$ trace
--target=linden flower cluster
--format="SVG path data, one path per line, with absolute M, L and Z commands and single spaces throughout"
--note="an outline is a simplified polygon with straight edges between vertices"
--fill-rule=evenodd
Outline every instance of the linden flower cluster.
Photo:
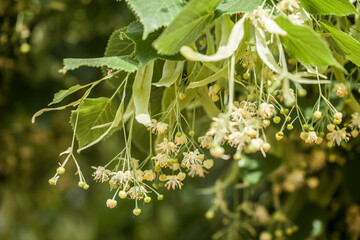
M 111 171 L 105 167 L 101 166 L 95 167 L 91 167 L 96 170 L 92 175 L 95 181 L 103 183 L 108 182 L 111 190 L 115 189 L 115 193 L 112 198 L 106 201 L 106 207 L 113 208 L 117 206 L 117 200 L 115 199 L 117 196 L 121 199 L 129 198 L 136 200 L 136 206 L 133 211 L 134 215 L 138 215 L 142 212 L 137 206 L 137 201 L 143 199 L 145 203 L 151 202 L 151 197 L 147 195 L 152 192 L 156 192 L 158 200 L 162 200 L 163 196 L 157 192 L 144 181 L 149 182 L 155 180 L 156 174 L 151 170 L 147 170 L 143 171 L 138 168 L 138 160 L 134 159 L 118 158 L 119 162 L 115 171 Z M 133 165 L 133 168 L 129 167 Z
M 205 177 L 206 169 L 210 169 L 213 165 L 213 160 L 210 159 L 204 160 L 204 154 L 200 153 L 199 148 L 191 151 L 189 147 L 186 143 L 188 142 L 186 138 L 182 133 L 178 132 L 175 137 L 175 142 L 169 142 L 167 138 L 164 138 L 162 142 L 158 144 L 156 149 L 157 153 L 152 159 L 155 165 L 155 171 L 161 173 L 159 180 L 166 182 L 165 187 L 169 190 L 170 188 L 174 190 L 177 188 L 181 189 L 182 183 L 186 176 L 185 170 L 189 176 L 194 177 L 196 176 L 201 177 Z M 172 175 L 166 175 L 166 171 L 167 167 L 171 171 Z
M 164 186 L 167 190 L 171 190 L 181 189 L 186 175 L 193 177 L 205 177 L 207 170 L 211 168 L 214 163 L 212 159 L 205 159 L 205 157 L 196 146 L 192 138 L 190 138 L 182 132 L 178 132 L 171 138 L 163 134 L 168 132 L 169 125 L 165 123 L 152 119 L 152 125 L 147 129 L 163 140 L 157 144 L 155 148 L 155 155 L 151 155 L 139 164 L 139 160 L 132 158 L 128 154 L 125 149 L 116 157 L 105 166 L 93 167 L 94 171 L 93 176 L 94 180 L 101 183 L 108 182 L 111 190 L 115 190 L 114 196 L 106 201 L 106 207 L 113 208 L 117 206 L 117 196 L 121 199 L 129 198 L 135 200 L 135 207 L 133 211 L 134 215 L 139 215 L 141 210 L 138 206 L 138 201 L 142 200 L 146 203 L 151 201 L 150 193 L 155 193 L 159 201 L 164 197 L 155 190 Z M 118 159 L 116 167 L 112 170 L 108 169 L 107 166 Z M 194 135 L 192 130 L 190 136 Z
M 203 136 L 199 138 L 199 140 L 201 147 L 210 149 L 211 156 L 226 159 L 230 156 L 224 155 L 224 148 L 220 146 L 226 143 L 238 150 L 233 158 L 240 159 L 243 151 L 246 153 L 252 153 L 260 150 L 264 155 L 270 148 L 270 144 L 266 142 L 266 139 L 262 132 L 271 122 L 267 119 L 272 117 L 276 112 L 275 107 L 270 103 L 261 103 L 258 108 L 256 104 L 248 101 L 244 101 L 240 103 L 234 101 L 234 107 L 229 118 L 224 114 L 212 120 L 214 120 L 209 131 Z
M 356 137 L 358 135 L 358 131 L 356 127 L 357 113 L 354 112 L 352 122 L 349 126 L 354 130 L 351 133 L 347 132 L 347 128 L 345 127 L 340 128 L 339 124 L 342 122 L 343 116 L 341 112 L 337 112 L 333 115 L 333 119 L 327 118 L 324 120 L 321 111 L 314 111 L 314 125 L 317 126 L 317 130 L 315 128 L 306 124 L 302 125 L 304 131 L 300 133 L 300 138 L 307 143 L 311 143 L 322 144 L 325 133 L 321 131 L 316 131 L 322 129 L 323 129 L 323 125 L 329 122 L 326 126 L 326 128 L 329 132 L 326 135 L 326 139 L 328 139 L 332 145 L 340 145 L 342 141 L 346 142 L 349 141 L 350 136 Z M 317 122 L 315 121 L 320 120 Z

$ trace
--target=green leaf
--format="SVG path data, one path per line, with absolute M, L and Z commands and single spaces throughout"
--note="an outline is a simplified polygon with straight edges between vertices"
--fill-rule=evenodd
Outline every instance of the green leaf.
M 355 8 L 349 1 L 350 0 L 330 0 L 332 1 L 326 0 L 301 0 L 301 3 L 305 10 L 312 14 L 327 15 L 332 14 L 342 16 L 357 13 L 356 9 Z
M 154 61 L 152 61 L 143 69 L 140 65 L 137 72 L 135 78 L 133 85 L 133 97 L 135 109 L 135 117 L 138 122 L 146 126 L 151 126 L 151 121 L 150 116 L 148 108 L 149 108 L 149 104 L 151 89 L 152 76 L 153 76 Z
M 175 17 L 179 13 L 183 7 L 183 0 L 150 0 L 152 1 L 146 0 L 126 0 L 132 10 L 139 16 L 140 20 L 144 27 L 144 30 L 142 38 L 146 39 L 149 34 L 154 31 L 163 26 L 167 26 Z
M 132 55 L 134 51 L 134 43 L 124 35 L 124 33 L 127 29 L 127 27 L 124 27 L 113 32 L 108 41 L 104 56 L 107 57 L 119 56 Z M 111 81 L 107 81 L 113 88 L 117 88 L 126 76 L 128 72 L 122 71 L 115 75 L 117 76 L 113 78 L 112 77 Z M 102 72 L 105 77 L 108 73 L 107 68 L 103 66 Z
M 281 17 L 277 17 L 275 20 L 279 26 L 287 32 L 287 35 L 280 37 L 282 43 L 285 47 L 288 53 L 299 60 L 303 62 L 317 66 L 324 66 L 333 65 L 342 68 L 332 55 L 330 50 L 325 40 L 320 37 L 314 30 L 307 26 L 303 26 L 292 24 L 287 18 Z
M 244 0 L 225 0 L 221 3 L 220 3 L 216 9 L 216 11 L 220 12 L 220 14 L 232 14 L 244 12 L 250 12 L 257 8 L 258 6 L 262 5 L 263 1 L 264 0 L 250 0 L 252 1 Z
M 157 40 L 153 44 L 160 54 L 175 54 L 179 51 L 180 47 L 184 45 L 188 45 L 194 42 L 202 33 L 207 25 L 211 22 L 214 17 L 214 10 L 221 0 L 191 0 L 181 11 L 175 18 L 172 22 L 165 30 Z
M 101 97 L 99 98 L 87 98 L 83 100 L 79 107 L 77 111 L 72 111 L 71 118 L 71 122 L 73 129 L 75 129 L 76 119 L 78 114 L 78 117 L 76 131 L 76 135 L 78 142 L 80 148 L 91 142 L 96 140 L 106 132 L 109 129 L 105 127 L 100 128 L 96 128 L 96 126 L 106 125 L 113 122 L 117 111 L 116 107 L 110 99 L 105 97 Z M 115 127 L 108 135 L 108 136 L 116 130 L 118 130 Z
M 68 89 L 65 90 L 61 90 L 55 94 L 52 102 L 48 104 L 50 105 L 49 106 L 60 102 L 66 97 L 71 94 L 83 88 L 87 87 L 87 85 L 82 86 L 78 84 L 74 86 L 73 86 Z
M 124 32 L 126 32 L 127 28 L 126 26 L 125 28 L 119 29 L 113 32 L 108 41 L 106 49 L 104 55 L 106 57 L 115 56 L 119 56 L 130 55 L 133 53 L 134 49 L 134 43 L 130 40 L 125 37 L 124 36 Z
M 137 65 L 138 65 L 131 57 L 127 56 L 116 56 L 112 57 L 92 58 L 76 58 L 78 59 L 72 58 L 64 59 L 64 66 L 62 70 L 64 72 L 76 69 L 82 66 L 97 67 L 101 67 L 105 66 L 112 69 L 117 70 L 123 70 L 127 72 L 133 72 L 137 69 Z
M 161 31 L 159 30 L 150 34 L 144 41 L 142 38 L 143 31 L 143 27 L 139 22 L 135 22 L 131 24 L 128 27 L 127 32 L 126 30 L 125 35 L 135 43 L 135 55 L 142 65 L 144 66 L 150 62 L 151 60 L 159 58 L 161 59 L 168 60 L 183 60 L 184 58 L 179 54 L 172 56 L 161 55 L 157 53 L 157 51 L 153 48 L 152 44 L 155 39 L 157 39 L 160 34 Z
M 335 28 L 325 24 L 322 25 L 332 34 L 331 36 L 333 37 L 340 48 L 344 51 L 346 59 L 350 60 L 351 61 L 357 65 L 360 66 L 360 43 L 352 37 L 349 35 Z
M 179 62 L 171 61 L 165 61 L 165 63 L 163 67 L 163 73 L 161 78 L 158 83 L 154 83 L 152 84 L 158 87 L 163 87 L 161 86 L 169 87 L 176 82 L 176 81 L 180 76 L 182 73 L 184 65 L 184 63 L 183 61 Z

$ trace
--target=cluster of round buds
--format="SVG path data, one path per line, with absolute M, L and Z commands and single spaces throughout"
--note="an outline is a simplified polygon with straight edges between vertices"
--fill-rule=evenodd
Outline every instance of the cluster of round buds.
M 86 190 L 89 188 L 89 185 L 87 184 L 83 181 L 79 181 L 78 183 L 78 187 L 82 188 Z
M 311 143 L 321 144 L 323 140 L 322 136 L 324 135 L 318 136 L 318 135 L 314 130 L 313 128 L 310 128 L 305 125 L 304 129 L 307 131 L 305 131 L 300 133 L 300 138 L 305 141 L 305 142 L 310 144 Z
M 220 87 L 216 84 L 214 85 L 209 87 L 209 91 L 208 94 L 212 99 L 213 102 L 217 102 L 219 99 L 218 92 L 220 91 Z
M 56 185 L 61 175 L 65 174 L 65 170 L 66 171 L 64 167 L 65 163 L 64 164 L 59 166 L 56 170 L 56 172 L 55 176 L 49 179 L 48 181 L 50 185 Z M 89 188 L 89 185 L 81 179 L 84 179 L 80 173 L 80 181 L 78 182 L 78 186 L 86 190 Z
M 254 52 L 247 51 L 243 56 L 242 61 L 242 67 L 245 68 L 252 70 L 255 62 L 256 63 L 258 61 L 256 53 Z M 250 74 L 246 72 L 246 73 L 243 74 L 243 77 L 246 81 L 250 76 Z

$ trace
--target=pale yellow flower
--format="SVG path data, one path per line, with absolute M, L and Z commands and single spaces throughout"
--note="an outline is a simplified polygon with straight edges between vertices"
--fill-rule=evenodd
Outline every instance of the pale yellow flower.
M 167 183 L 166 181 L 165 186 L 169 191 L 171 187 L 174 191 L 175 190 L 177 186 L 180 190 L 183 184 L 178 178 L 177 175 L 168 175 L 167 178 Z

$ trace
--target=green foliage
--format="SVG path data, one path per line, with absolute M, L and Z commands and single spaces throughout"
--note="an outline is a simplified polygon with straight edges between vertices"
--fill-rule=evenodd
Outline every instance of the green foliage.
M 216 9 L 216 11 L 218 11 L 222 14 L 232 14 L 246 12 L 251 12 L 263 3 L 263 0 L 254 0 L 250 1 L 244 0 L 238 1 L 240 0 L 225 0 L 221 2 Z
M 144 27 L 144 30 L 142 38 L 146 39 L 150 33 L 160 28 L 160 27 L 167 26 L 175 17 L 181 10 L 183 6 L 183 0 L 154 0 L 150 1 L 146 0 L 126 0 L 130 7 L 140 19 L 140 20 Z
M 172 56 L 161 55 L 153 48 L 152 43 L 153 43 L 155 39 L 157 39 L 160 34 L 161 31 L 159 30 L 152 33 L 144 40 L 142 38 L 143 30 L 143 26 L 138 22 L 134 22 L 128 26 L 126 32 L 124 33 L 126 37 L 127 37 L 133 41 L 135 45 L 135 55 L 136 57 L 142 65 L 143 67 L 147 64 L 152 60 L 158 59 L 175 60 L 183 60 L 183 57 L 179 54 Z
M 175 54 L 179 51 L 181 46 L 190 44 L 194 42 L 200 35 L 204 30 L 207 24 L 209 24 L 213 19 L 214 15 L 214 11 L 216 7 L 222 0 L 192 0 L 185 6 L 160 36 L 153 44 L 153 45 L 157 50 L 160 54 Z
M 76 69 L 82 66 L 97 67 L 107 67 L 111 69 L 120 70 L 118 69 L 123 70 L 127 72 L 134 72 L 137 68 L 137 64 L 131 57 L 127 56 L 116 56 L 112 57 L 92 58 L 72 58 L 64 59 L 64 66 L 62 70 L 64 72 Z
M 325 28 L 331 33 L 331 35 L 335 40 L 338 45 L 342 50 L 345 54 L 345 57 L 357 65 L 360 66 L 360 43 L 352 37 L 349 35 L 335 28 L 328 25 L 324 24 Z
M 303 62 L 319 66 L 333 65 L 339 67 L 339 64 L 332 55 L 330 50 L 325 40 L 320 37 L 314 30 L 307 26 L 302 26 L 293 24 L 287 19 L 283 17 L 277 17 L 276 20 L 277 24 L 287 32 L 287 35 L 280 37 L 282 43 L 285 47 L 289 54 Z
M 71 118 L 71 122 L 72 126 L 75 131 L 78 142 L 80 148 L 91 142 L 96 140 L 107 131 L 108 128 L 114 120 L 116 113 L 116 107 L 113 102 L 113 101 L 108 98 L 104 97 L 100 97 L 98 98 L 88 98 L 84 99 L 80 105 L 78 110 L 72 111 Z M 114 128 L 111 133 L 115 131 Z
M 309 13 L 323 15 L 328 15 L 332 14 L 342 16 L 357 13 L 357 12 L 354 6 L 347 0 L 334 0 L 330 1 L 326 0 L 301 0 L 301 3 L 303 6 Z
M 88 86 L 86 85 L 82 86 L 78 84 L 73 86 L 68 89 L 65 90 L 61 90 L 54 95 L 54 99 L 53 100 L 49 105 L 55 104 L 60 102 L 66 97 L 77 91 L 86 87 Z
M 127 29 L 127 27 L 116 30 L 112 33 L 108 41 L 106 49 L 104 55 L 106 57 L 114 56 L 118 56 L 131 55 L 134 51 L 134 44 L 131 40 L 127 39 L 124 35 Z

